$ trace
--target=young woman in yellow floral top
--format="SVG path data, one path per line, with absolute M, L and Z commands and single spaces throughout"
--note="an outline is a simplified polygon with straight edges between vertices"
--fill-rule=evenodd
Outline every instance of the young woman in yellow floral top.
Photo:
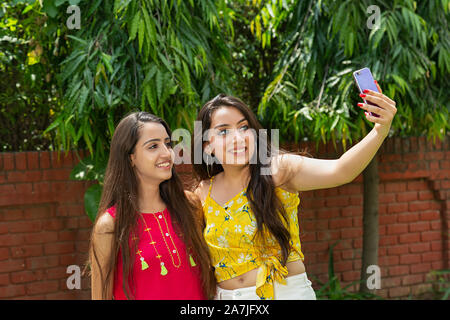
M 195 132 L 193 149 L 194 155 L 194 170 L 200 182 L 195 192 L 202 201 L 205 226 L 203 233 L 209 248 L 211 259 L 218 284 L 216 299 L 317 299 L 306 274 L 300 242 L 297 209 L 300 200 L 298 195 L 299 191 L 336 187 L 350 182 L 361 173 L 371 160 L 387 135 L 396 111 L 395 102 L 382 94 L 371 91 L 366 94 L 365 99 L 378 105 L 362 105 L 363 109 L 376 113 L 380 116 L 375 118 L 366 113 L 367 120 L 375 123 L 373 130 L 360 142 L 336 160 L 315 159 L 293 154 L 274 154 L 269 139 L 262 139 L 261 127 L 252 111 L 239 99 L 221 94 L 205 104 L 199 113 L 197 120 L 201 121 L 202 129 Z M 199 162 L 199 149 L 202 156 Z

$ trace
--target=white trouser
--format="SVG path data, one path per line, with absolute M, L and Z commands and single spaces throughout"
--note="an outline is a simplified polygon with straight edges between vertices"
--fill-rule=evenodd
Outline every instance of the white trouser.
M 316 295 L 311 285 L 311 281 L 307 278 L 306 272 L 285 278 L 287 283 L 284 285 L 277 282 L 274 283 L 274 300 L 316 300 Z M 256 293 L 256 285 L 251 287 L 241 288 L 232 290 L 228 290 L 218 287 L 216 293 L 215 300 L 260 300 L 259 296 Z

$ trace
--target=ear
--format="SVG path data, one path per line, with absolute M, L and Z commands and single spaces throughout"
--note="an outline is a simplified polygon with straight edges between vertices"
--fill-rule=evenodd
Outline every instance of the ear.
M 130 159 L 131 167 L 134 167 L 135 166 L 134 162 L 136 158 L 135 154 L 133 153 L 129 155 Z
M 204 141 L 204 152 L 209 155 L 211 156 L 213 152 L 212 148 L 209 142 L 210 141 L 206 141 L 205 143 Z

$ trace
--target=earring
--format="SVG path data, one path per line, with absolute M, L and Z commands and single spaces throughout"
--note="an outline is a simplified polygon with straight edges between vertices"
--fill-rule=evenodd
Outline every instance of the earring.
M 211 162 L 211 172 L 213 169 L 213 158 L 212 160 L 213 155 L 211 155 L 207 154 L 207 160 L 206 167 L 209 179 L 210 177 L 211 179 L 211 177 L 209 166 Z

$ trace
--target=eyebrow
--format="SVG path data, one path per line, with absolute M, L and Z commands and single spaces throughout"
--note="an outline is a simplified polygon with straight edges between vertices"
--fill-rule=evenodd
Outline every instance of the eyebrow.
M 218 128 L 230 126 L 229 124 L 221 124 L 216 126 L 215 125 L 214 129 L 218 129 Z M 241 119 L 241 120 L 237 122 L 237 126 L 238 125 L 242 122 L 246 121 L 246 119 L 245 118 Z
M 143 143 L 143 147 L 144 146 L 148 143 L 154 142 L 158 142 L 162 140 L 159 138 L 155 138 L 153 139 L 147 140 L 147 141 Z M 170 142 L 170 137 L 167 137 L 163 140 L 167 141 L 168 139 Z

